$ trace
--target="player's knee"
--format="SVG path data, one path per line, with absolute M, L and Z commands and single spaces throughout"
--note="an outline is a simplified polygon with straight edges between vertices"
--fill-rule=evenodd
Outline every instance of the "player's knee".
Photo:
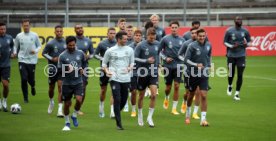
M 204 101 L 208 100 L 207 99 L 207 95 L 201 95 L 201 99 Z
M 4 80 L 2 81 L 3 85 L 4 88 L 8 88 L 9 86 L 9 82 L 6 80 Z

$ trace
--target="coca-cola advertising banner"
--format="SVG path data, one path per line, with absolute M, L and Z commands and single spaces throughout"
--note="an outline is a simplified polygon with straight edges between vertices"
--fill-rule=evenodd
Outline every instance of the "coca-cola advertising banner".
M 245 27 L 249 32 L 251 36 L 251 41 L 252 45 L 249 47 L 247 47 L 247 55 L 250 56 L 276 56 L 276 26 L 253 26 L 249 27 Z M 202 27 L 206 30 L 207 34 L 209 40 L 212 45 L 212 56 L 225 56 L 226 54 L 226 48 L 223 43 L 225 31 L 226 31 L 228 27 Z M 179 35 L 181 35 L 182 36 L 185 32 L 190 30 L 190 28 L 188 27 L 182 27 L 179 31 Z M 170 32 L 170 28 L 166 28 L 166 33 L 169 34 Z

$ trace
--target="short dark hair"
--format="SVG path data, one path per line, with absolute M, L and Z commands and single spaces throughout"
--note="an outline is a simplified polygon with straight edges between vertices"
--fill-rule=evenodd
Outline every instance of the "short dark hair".
M 152 22 L 151 21 L 147 21 L 145 24 L 145 30 L 147 30 L 149 28 L 154 26 Z
M 122 39 L 123 35 L 127 35 L 128 34 L 124 31 L 119 31 L 116 35 L 116 39 L 118 42 L 118 39 Z
M 200 21 L 196 20 L 194 21 L 192 21 L 192 26 L 196 24 L 199 24 L 200 26 Z
M 6 24 L 1 22 L 0 21 L 0 26 L 6 26 Z
M 142 36 L 142 31 L 138 29 L 134 31 L 134 35 L 137 34 L 141 34 Z
M 190 31 L 197 30 L 199 29 L 194 27 L 190 29 Z
M 111 28 L 108 28 L 107 32 L 109 32 L 111 30 L 117 31 L 116 30 L 114 27 L 109 27 Z
M 126 19 L 124 18 L 120 18 L 118 21 L 118 23 L 125 22 L 126 22 Z
M 129 25 L 125 28 L 133 28 L 133 26 L 131 25 Z
M 175 21 L 171 21 L 169 25 L 170 26 L 173 24 L 177 24 L 179 28 L 180 25 L 178 21 L 174 20 Z
M 151 27 L 148 29 L 147 30 L 147 35 L 156 35 L 156 31 L 155 28 Z
M 207 32 L 203 29 L 199 29 L 198 31 L 197 29 L 197 34 L 205 32 Z
M 70 42 L 75 41 L 76 43 L 76 37 L 74 36 L 69 36 L 67 37 L 66 38 L 66 44 L 68 45 Z
M 30 19 L 24 19 L 23 18 L 22 23 L 29 22 L 30 24 Z
M 64 28 L 60 25 L 56 25 L 55 28 L 55 29 L 60 28 Z

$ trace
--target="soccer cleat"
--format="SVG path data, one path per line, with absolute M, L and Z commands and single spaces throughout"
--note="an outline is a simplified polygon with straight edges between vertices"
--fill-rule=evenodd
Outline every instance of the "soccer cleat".
M 138 125 L 140 126 L 144 126 L 143 117 L 142 112 L 140 115 L 138 112 Z
M 64 115 L 62 111 L 58 111 L 57 116 L 57 117 L 62 118 L 64 117 Z
M 48 114 L 51 114 L 53 110 L 54 106 L 54 104 L 50 103 L 48 107 Z
M 114 112 L 111 112 L 110 114 L 110 118 L 114 119 L 115 117 L 115 116 Z
M 121 126 L 117 126 L 117 130 L 123 130 L 125 129 Z
M 235 95 L 234 98 L 234 100 L 239 101 L 240 101 L 240 99 L 239 95 Z
M 171 113 L 174 115 L 179 115 L 179 111 L 178 113 L 176 109 L 172 109 Z
M 70 127 L 70 123 L 66 123 L 63 129 L 61 130 L 64 131 L 70 131 L 71 130 Z
M 83 112 L 79 110 L 77 114 L 81 116 L 85 114 Z
M 2 104 L 3 110 L 4 112 L 8 112 L 7 103 L 7 102 L 3 100 Z
M 129 112 L 129 107 L 127 102 L 124 107 L 123 112 Z
M 190 124 L 190 118 L 186 118 L 185 120 L 185 124 Z
M 105 117 L 105 113 L 103 112 L 99 112 L 99 116 L 100 118 L 104 118 Z
M 136 117 L 136 112 L 131 112 L 131 117 Z
M 228 85 L 227 91 L 227 95 L 230 96 L 232 95 L 232 87 L 229 87 Z
M 76 127 L 78 127 L 79 123 L 78 122 L 77 117 L 75 117 L 71 116 L 72 122 L 73 120 L 73 125 Z
M 25 99 L 24 97 L 24 103 L 29 103 L 29 102 L 28 98 Z
M 163 107 L 164 109 L 168 109 L 169 105 L 169 100 L 165 99 L 163 103 Z
M 182 103 L 181 109 L 181 113 L 185 114 L 184 113 L 186 112 L 187 106 L 186 104 Z
M 201 121 L 200 125 L 203 127 L 208 127 L 209 125 L 209 124 L 206 120 L 202 120 L 204 121 Z
M 149 125 L 149 127 L 154 128 L 152 127 L 156 127 L 155 126 L 153 122 L 152 118 L 147 118 L 147 122 Z
M 34 97 L 36 95 L 36 91 L 34 87 L 32 88 L 31 89 L 31 93 Z
M 200 118 L 197 113 L 196 113 L 192 115 L 192 118 L 195 119 L 200 119 Z

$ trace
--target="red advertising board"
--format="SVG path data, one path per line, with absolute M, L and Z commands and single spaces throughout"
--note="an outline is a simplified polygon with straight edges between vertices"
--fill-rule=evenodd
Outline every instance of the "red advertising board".
M 276 56 L 276 26 L 252 26 L 250 27 L 245 27 L 249 32 L 251 36 L 252 45 L 249 47 L 247 47 L 247 55 L 250 56 Z M 212 56 L 225 56 L 226 52 L 226 48 L 223 43 L 224 35 L 228 27 L 224 26 L 222 27 L 202 27 L 206 30 L 208 38 L 213 47 L 212 51 Z M 179 30 L 179 34 L 182 35 L 191 28 L 187 27 L 183 27 Z M 170 33 L 170 28 L 166 28 L 166 33 Z

